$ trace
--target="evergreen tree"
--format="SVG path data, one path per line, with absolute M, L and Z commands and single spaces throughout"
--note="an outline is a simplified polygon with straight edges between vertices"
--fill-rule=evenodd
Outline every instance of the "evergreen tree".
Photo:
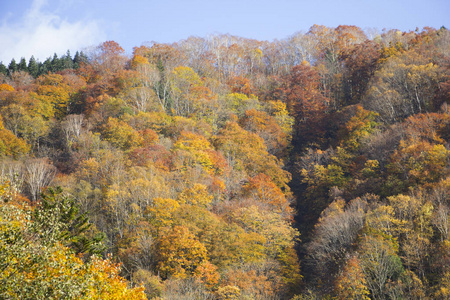
M 70 49 L 69 51 L 68 49 L 66 55 L 61 58 L 62 64 L 62 69 L 73 69 L 73 61 L 70 53 Z
M 76 254 L 86 254 L 91 255 L 95 254 L 100 255 L 106 248 L 103 244 L 105 236 L 103 233 L 99 232 L 93 237 L 89 237 L 84 234 L 92 225 L 85 213 L 81 213 L 78 207 L 72 198 L 64 194 L 60 186 L 55 188 L 49 188 L 46 192 L 41 194 L 41 205 L 34 211 L 34 219 L 36 227 L 36 231 L 40 233 L 47 241 L 52 242 L 52 240 L 61 242 L 74 250 Z
M 39 74 L 39 66 L 34 57 L 35 56 L 31 56 L 31 57 L 28 64 L 28 71 L 35 79 Z
M 44 64 L 41 62 L 39 62 L 38 65 L 38 70 L 37 77 L 38 77 L 43 74 L 42 72 Z
M 14 58 L 13 58 L 8 66 L 8 74 L 10 75 L 14 72 L 18 70 L 18 67 L 16 62 Z
M 80 64 L 81 58 L 79 52 L 77 51 L 73 59 L 73 67 L 74 69 L 78 69 Z
M 27 72 L 28 71 L 27 66 L 27 65 L 26 61 L 24 57 L 22 57 L 18 65 L 18 70 L 21 71 Z
M 8 74 L 8 70 L 4 64 L 2 63 L 4 62 L 0 62 L 0 74 L 1 74 L 7 75 Z
M 52 70 L 51 58 L 47 58 L 41 66 L 39 73 L 39 75 L 41 75 L 46 74 Z
M 86 54 L 82 51 L 80 53 L 81 62 L 84 63 L 88 63 L 88 58 Z
M 88 61 L 87 57 L 81 50 L 81 53 L 77 51 L 75 55 L 73 60 L 74 66 L 73 68 L 76 69 L 80 67 L 81 63 L 87 63 Z
M 51 67 L 50 71 L 52 72 L 56 72 L 62 70 L 62 63 L 60 59 L 58 57 L 56 53 L 55 53 L 52 60 L 51 61 Z

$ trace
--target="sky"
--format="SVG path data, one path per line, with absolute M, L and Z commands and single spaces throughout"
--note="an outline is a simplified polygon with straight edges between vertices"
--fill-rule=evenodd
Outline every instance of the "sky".
M 0 0 L 0 60 L 7 66 L 13 57 L 18 62 L 22 56 L 28 60 L 32 55 L 41 62 L 55 53 L 60 56 L 70 50 L 73 56 L 77 50 L 87 50 L 105 41 L 114 40 L 123 47 L 127 54 L 131 54 L 133 48 L 154 41 L 160 43 L 171 43 L 180 41 L 191 36 L 204 37 L 213 34 L 229 34 L 242 37 L 268 41 L 284 39 L 297 32 L 306 32 L 314 24 L 336 27 L 340 25 L 355 25 L 365 30 L 397 29 L 405 31 L 420 29 L 426 26 L 437 28 L 444 26 L 450 29 L 450 0 L 444 0 L 261 0 L 108 0 Z

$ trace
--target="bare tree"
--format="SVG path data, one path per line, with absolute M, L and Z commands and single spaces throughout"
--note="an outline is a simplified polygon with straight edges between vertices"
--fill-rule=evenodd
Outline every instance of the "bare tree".
M 80 136 L 82 129 L 84 120 L 84 116 L 82 114 L 78 115 L 72 114 L 65 117 L 61 124 L 62 129 L 65 135 L 66 141 L 70 144 L 76 139 Z
M 308 255 L 307 261 L 312 267 L 318 277 L 319 276 L 324 284 L 324 289 L 326 286 L 326 281 L 330 280 L 328 288 L 332 287 L 331 281 L 338 272 L 341 264 L 347 259 L 353 245 L 364 225 L 366 207 L 367 203 L 365 199 L 357 198 L 353 200 L 346 206 L 344 199 L 338 198 L 322 213 L 319 223 L 315 227 L 315 231 L 314 238 L 307 247 Z
M 130 90 L 128 95 L 128 99 L 127 99 L 130 105 L 138 112 L 140 111 L 145 112 L 149 110 L 151 104 L 158 102 L 157 97 L 153 89 L 149 87 L 135 87 Z
M 33 202 L 37 200 L 40 193 L 43 188 L 49 185 L 52 181 L 56 173 L 56 168 L 48 160 L 43 158 L 37 159 L 30 159 L 25 162 L 24 167 L 24 181 L 28 192 L 31 197 Z
M 23 164 L 22 162 L 9 159 L 2 159 L 0 162 L 0 181 L 6 181 L 10 182 L 10 186 L 12 187 L 19 193 L 23 192 L 24 179 L 23 168 Z

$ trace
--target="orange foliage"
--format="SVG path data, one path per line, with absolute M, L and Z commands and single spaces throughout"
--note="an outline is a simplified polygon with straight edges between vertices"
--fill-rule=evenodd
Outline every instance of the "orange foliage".
M 11 85 L 4 83 L 2 84 L 0 84 L 0 92 L 5 91 L 14 91 L 14 89 Z
M 282 213 L 290 217 L 293 211 L 288 202 L 285 195 L 279 187 L 272 181 L 270 177 L 266 175 L 261 173 L 250 179 L 244 186 L 244 191 L 253 196 L 257 200 L 263 203 L 267 204 L 277 212 Z

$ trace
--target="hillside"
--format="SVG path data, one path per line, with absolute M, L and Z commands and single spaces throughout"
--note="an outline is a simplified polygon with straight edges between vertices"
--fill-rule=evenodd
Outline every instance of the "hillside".
M 253 40 L 227 35 L 213 35 L 207 38 L 192 37 L 173 44 L 153 43 L 134 48 L 132 58 L 114 41 L 106 41 L 88 53 L 77 52 L 73 59 L 70 53 L 40 62 L 31 57 L 0 66 L 0 299 L 49 299 L 115 299 L 448 299 L 450 295 L 450 70 L 450 33 L 446 28 L 409 32 L 388 30 L 370 40 L 358 26 L 328 27 L 313 25 L 308 32 L 272 42 Z

